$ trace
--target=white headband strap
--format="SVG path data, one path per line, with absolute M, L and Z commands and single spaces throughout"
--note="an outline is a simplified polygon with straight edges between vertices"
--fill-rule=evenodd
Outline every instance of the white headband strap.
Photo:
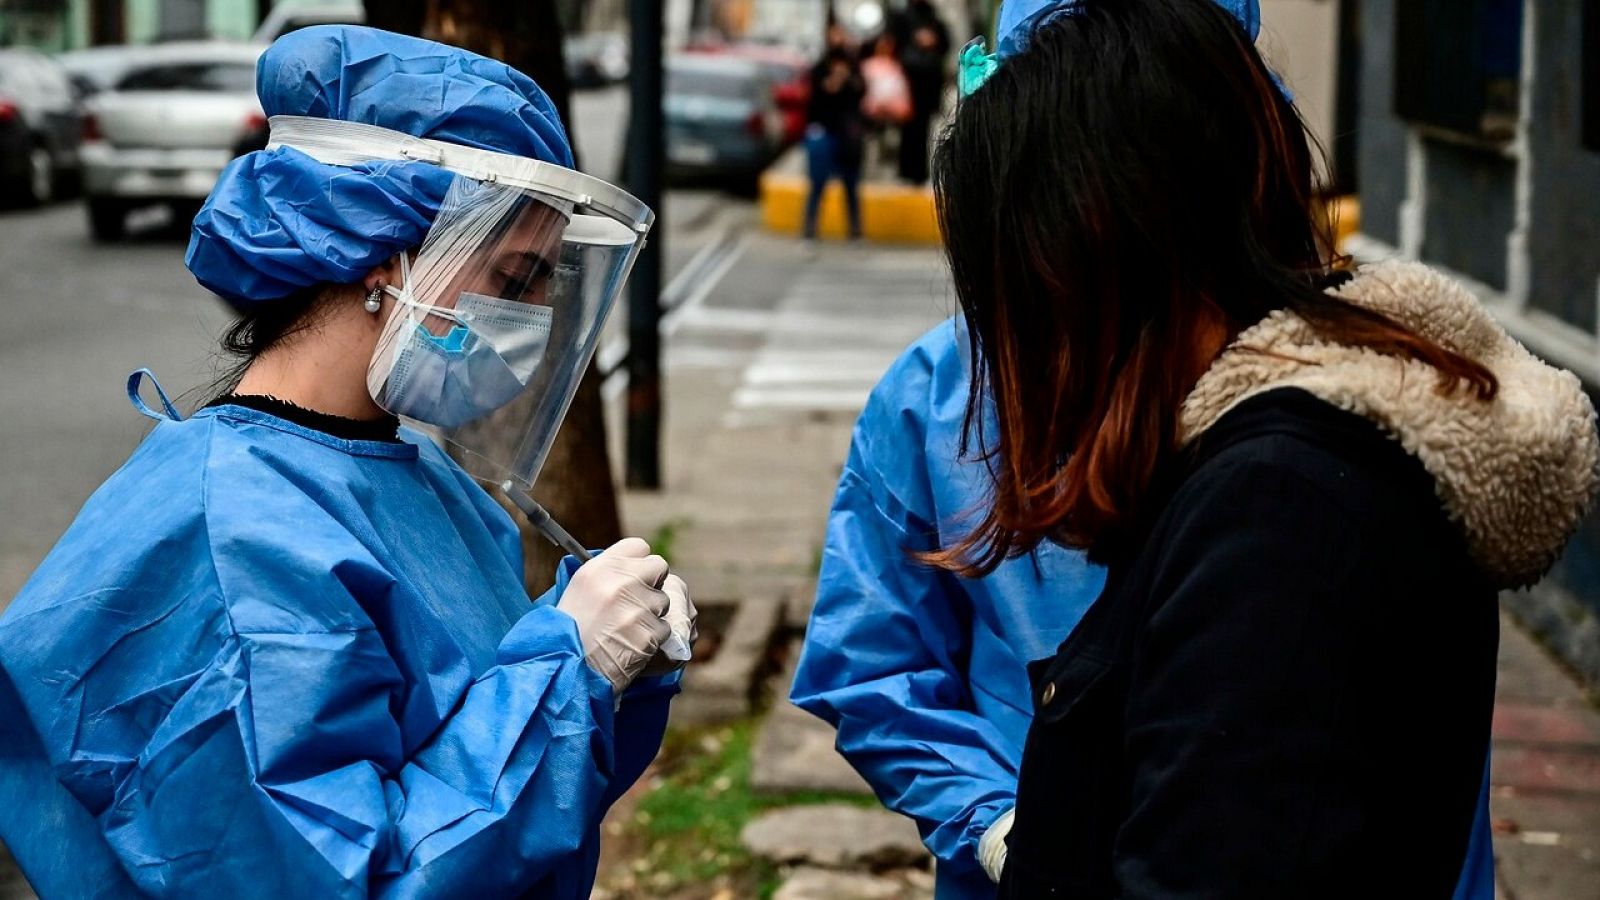
M 431 139 L 421 138 L 383 127 L 361 123 L 300 116 L 272 116 L 269 121 L 271 131 L 268 148 L 291 147 L 325 164 L 348 167 L 368 162 L 386 160 L 426 162 L 468 178 L 548 194 L 582 206 L 604 211 L 640 234 L 648 232 L 655 214 L 634 196 L 604 181 L 548 162 Z

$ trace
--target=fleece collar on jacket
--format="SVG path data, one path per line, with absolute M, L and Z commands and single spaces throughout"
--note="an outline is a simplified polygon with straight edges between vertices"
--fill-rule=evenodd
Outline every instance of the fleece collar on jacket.
M 1326 341 L 1300 316 L 1280 310 L 1239 335 L 1199 381 L 1180 411 L 1180 442 L 1186 444 L 1243 400 L 1274 388 L 1296 387 L 1380 425 L 1431 473 L 1446 512 L 1466 535 L 1472 556 L 1501 587 L 1530 585 L 1550 567 L 1586 512 L 1600 479 L 1600 446 L 1593 407 L 1576 375 L 1544 364 L 1511 338 L 1461 285 L 1418 263 L 1391 262 L 1367 267 L 1334 293 L 1352 304 L 1383 313 L 1437 343 L 1487 366 L 1499 379 L 1499 393 L 1492 402 L 1479 401 L 1465 388 L 1441 395 L 1435 373 L 1424 364 Z

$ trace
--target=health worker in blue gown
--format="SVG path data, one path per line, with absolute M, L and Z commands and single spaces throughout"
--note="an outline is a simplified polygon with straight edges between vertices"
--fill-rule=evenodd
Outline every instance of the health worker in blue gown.
M 529 600 L 517 527 L 479 481 L 523 491 L 531 485 L 653 215 L 626 192 L 573 171 L 570 145 L 549 99 L 531 80 L 498 62 L 437 44 L 361 28 L 317 27 L 287 35 L 261 57 L 257 90 L 273 125 L 270 148 L 232 162 L 195 221 L 186 261 L 197 278 L 243 314 L 224 344 L 245 359 L 233 387 L 185 419 L 155 386 L 159 411 L 140 398 L 141 371 L 129 379 L 130 400 L 158 423 L 124 466 L 100 487 L 0 620 L 0 835 L 41 897 L 587 897 L 595 874 L 600 817 L 656 753 L 695 623 L 685 587 L 643 541 L 628 538 L 582 565 L 566 559 L 552 591 Z

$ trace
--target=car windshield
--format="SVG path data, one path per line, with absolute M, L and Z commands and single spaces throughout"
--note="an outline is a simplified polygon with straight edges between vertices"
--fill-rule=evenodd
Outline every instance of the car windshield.
M 168 91 L 253 92 L 255 71 L 253 64 L 245 63 L 209 61 L 172 63 L 142 67 L 127 74 L 118 85 L 118 91 Z
M 673 95 L 707 97 L 722 99 L 749 99 L 757 74 L 753 71 L 724 71 L 681 68 L 669 70 L 667 74 L 667 93 Z

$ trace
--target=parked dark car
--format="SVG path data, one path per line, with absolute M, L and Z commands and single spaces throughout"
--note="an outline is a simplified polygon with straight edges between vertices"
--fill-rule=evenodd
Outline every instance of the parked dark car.
M 754 61 L 760 65 L 772 83 L 774 100 L 783 117 L 783 140 L 786 145 L 799 142 L 804 134 L 807 122 L 810 93 L 810 72 L 813 60 L 800 50 L 780 44 L 751 42 L 705 42 L 690 45 L 685 52 L 716 55 Z
M 64 183 L 80 171 L 81 110 L 72 84 L 63 68 L 42 53 L 25 49 L 0 49 L 0 192 L 8 201 L 34 205 L 50 202 Z
M 760 62 L 718 55 L 682 53 L 669 56 L 666 65 L 666 87 L 663 104 L 666 127 L 666 153 L 669 177 L 713 177 L 743 191 L 753 190 L 759 175 L 783 147 L 783 118 L 775 103 L 771 79 Z

